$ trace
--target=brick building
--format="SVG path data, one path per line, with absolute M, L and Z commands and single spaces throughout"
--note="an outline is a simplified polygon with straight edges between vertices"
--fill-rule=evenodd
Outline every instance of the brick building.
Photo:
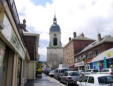
M 74 37 L 73 39 L 69 38 L 69 42 L 65 45 L 63 51 L 64 49 L 64 64 L 68 64 L 70 66 L 74 66 L 74 55 L 79 52 L 86 46 L 91 43 L 95 41 L 94 40 L 89 38 L 85 37 L 83 33 L 79 36 L 78 35 L 77 37 L 75 32 L 73 33 Z
M 113 37 L 109 36 L 104 36 L 106 37 L 101 38 L 101 34 L 98 34 L 98 40 L 95 41 L 87 46 L 80 52 L 76 54 L 75 55 L 75 59 L 74 57 L 75 63 L 75 67 L 79 69 L 80 70 L 88 69 L 93 68 L 91 64 L 92 63 L 92 59 L 99 55 L 100 53 L 104 52 L 104 51 L 109 49 L 113 47 Z

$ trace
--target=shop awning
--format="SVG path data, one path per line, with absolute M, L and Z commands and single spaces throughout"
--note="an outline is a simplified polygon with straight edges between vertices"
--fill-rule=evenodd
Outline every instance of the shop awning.
M 69 67 L 74 67 L 74 64 L 69 64 Z

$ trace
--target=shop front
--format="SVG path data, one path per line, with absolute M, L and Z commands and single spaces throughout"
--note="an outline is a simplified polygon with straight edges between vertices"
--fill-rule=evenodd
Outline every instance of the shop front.
M 18 81 L 17 83 L 18 72 L 22 72 L 19 70 L 22 68 L 18 66 L 22 66 L 22 60 L 26 59 L 25 58 L 25 50 L 21 40 L 19 34 L 17 30 L 17 28 L 14 21 L 9 9 L 7 5 L 8 4 L 4 2 L 4 3 L 6 7 L 0 5 L 0 22 L 3 26 L 2 28 L 0 25 L 0 86 L 17 86 Z M 21 61 L 20 63 L 18 59 L 21 59 Z M 21 78 L 21 77 L 19 74 L 19 78 Z M 1 8 L 2 6 L 2 10 L 1 12 Z M 20 80 L 22 79 L 20 79 L 18 79 Z
M 80 61 L 82 62 L 75 63 L 74 66 L 77 70 L 85 70 L 85 65 L 84 61 Z
M 94 69 L 98 69 L 100 71 L 104 68 L 113 68 L 113 48 L 112 48 L 108 50 L 107 50 L 104 52 L 100 54 L 92 60 L 91 67 Z

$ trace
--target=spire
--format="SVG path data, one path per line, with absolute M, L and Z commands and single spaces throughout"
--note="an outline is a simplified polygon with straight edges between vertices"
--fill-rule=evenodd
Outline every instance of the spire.
M 56 24 L 57 24 L 56 14 L 54 14 L 54 16 L 53 23 Z

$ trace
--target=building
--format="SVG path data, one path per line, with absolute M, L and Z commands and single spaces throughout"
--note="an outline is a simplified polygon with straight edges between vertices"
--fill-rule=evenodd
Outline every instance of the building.
M 23 73 L 27 75 L 27 79 L 35 79 L 36 77 L 35 73 L 36 75 L 36 64 L 38 61 L 39 57 L 38 50 L 39 38 L 39 34 L 29 32 L 25 32 L 23 33 L 24 35 L 24 39 L 26 46 L 27 49 L 30 56 L 30 61 L 27 62 L 27 72 Z
M 22 81 L 21 83 L 21 81 L 23 68 L 23 63 L 25 60 L 29 60 L 29 56 L 23 43 L 23 41 L 19 32 L 18 24 L 20 23 L 18 15 L 16 8 L 15 3 L 13 0 L 9 1 L 11 0 L 0 0 L 0 86 L 21 86 Z
M 113 48 L 109 48 L 111 49 L 106 50 L 98 55 L 94 58 L 92 59 L 91 66 L 93 69 L 96 69 L 100 71 L 102 68 L 113 68 Z
M 77 36 L 76 37 L 76 32 L 75 32 L 73 33 L 74 37 L 73 39 L 69 38 L 69 42 L 65 45 L 63 51 L 64 49 L 64 64 L 68 64 L 70 67 L 74 67 L 74 55 L 81 51 L 84 47 L 93 42 L 95 40 L 85 37 L 83 33 L 81 35 Z
M 112 37 L 108 35 L 102 38 L 101 39 L 101 34 L 98 34 L 98 40 L 95 41 L 87 46 L 80 52 L 76 54 L 75 55 L 75 67 L 76 67 L 80 70 L 84 70 L 85 68 L 85 70 L 89 69 L 96 68 L 96 65 L 95 67 L 93 63 L 92 65 L 92 59 L 93 59 L 103 52 L 113 47 L 113 37 Z M 102 68 L 102 65 L 101 66 Z
M 50 39 L 49 42 L 49 47 L 47 47 L 47 64 L 50 68 L 54 68 L 53 69 L 58 67 L 60 63 L 61 64 L 62 64 L 63 58 L 63 50 L 61 42 L 61 31 L 60 27 L 57 23 L 56 15 L 53 20 L 53 23 L 50 29 L 49 34 Z
M 38 39 L 33 39 L 37 42 L 32 45 L 34 45 L 33 48 L 34 52 L 32 57 L 30 52 L 28 52 L 29 50 L 26 45 L 30 43 L 25 43 L 23 31 L 27 31 L 26 28 L 25 19 L 21 25 L 20 22 L 17 11 L 16 6 L 14 0 L 0 0 L 0 86 L 23 86 L 25 82 L 29 79 L 29 72 L 35 70 L 35 63 L 37 59 L 35 58 L 39 57 L 38 52 L 38 47 L 39 35 L 37 35 L 34 37 Z M 33 67 L 29 68 L 29 66 L 30 65 Z M 34 61 L 33 63 L 31 62 Z M 34 66 L 31 65 L 33 64 Z M 34 76 L 33 74 L 32 76 Z

